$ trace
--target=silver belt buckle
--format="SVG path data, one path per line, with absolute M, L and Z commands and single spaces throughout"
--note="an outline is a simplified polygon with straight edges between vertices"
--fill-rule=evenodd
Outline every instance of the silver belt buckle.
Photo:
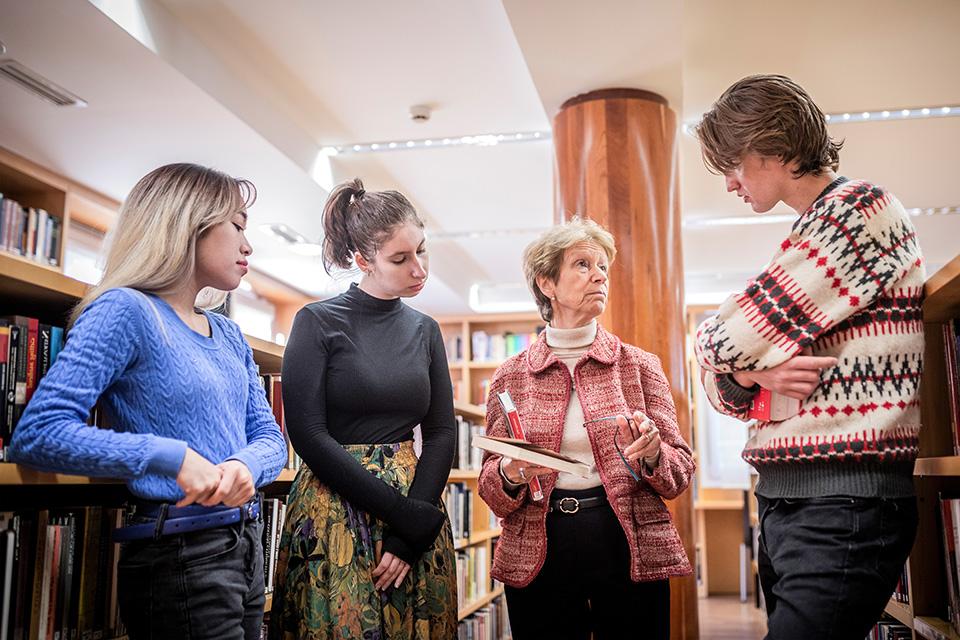
M 558 508 L 562 513 L 569 514 L 574 514 L 578 512 L 580 507 L 579 501 L 575 498 L 571 497 L 563 497 L 558 503 Z M 573 506 L 568 509 L 565 504 L 567 501 L 571 501 Z

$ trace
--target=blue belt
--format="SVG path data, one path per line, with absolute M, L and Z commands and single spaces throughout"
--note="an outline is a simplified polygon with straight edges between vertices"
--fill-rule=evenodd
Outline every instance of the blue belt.
M 181 534 L 226 526 L 239 522 L 259 519 L 261 511 L 261 501 L 258 497 L 239 507 L 188 505 L 180 508 L 166 503 L 140 504 L 135 505 L 134 515 L 155 519 L 154 523 L 137 524 L 118 528 L 113 531 L 113 541 L 120 542 L 153 538 L 158 540 L 161 536 Z

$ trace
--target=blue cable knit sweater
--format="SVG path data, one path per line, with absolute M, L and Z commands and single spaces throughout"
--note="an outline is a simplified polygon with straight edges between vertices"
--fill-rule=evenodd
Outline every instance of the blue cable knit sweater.
M 126 479 L 130 490 L 140 498 L 173 502 L 184 496 L 175 481 L 188 446 L 213 463 L 234 459 L 245 463 L 258 487 L 273 481 L 286 461 L 285 442 L 264 394 L 250 348 L 235 323 L 218 314 L 206 313 L 213 335 L 207 338 L 189 328 L 162 298 L 125 288 L 108 290 L 85 309 L 70 332 L 65 347 L 36 390 L 15 431 L 10 446 L 11 460 L 50 471 Z M 114 430 L 88 427 L 86 422 L 91 408 L 102 397 Z

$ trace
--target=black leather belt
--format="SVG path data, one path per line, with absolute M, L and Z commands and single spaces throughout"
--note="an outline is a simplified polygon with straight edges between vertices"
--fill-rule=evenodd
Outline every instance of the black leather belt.
M 205 507 L 201 505 L 189 505 L 179 508 L 165 503 L 153 504 L 136 504 L 133 514 L 156 520 L 155 522 L 125 526 L 113 530 L 113 541 L 120 542 L 152 538 L 157 539 L 166 535 L 174 535 L 226 526 L 242 521 L 257 520 L 261 513 L 261 502 L 259 496 L 240 507 Z
M 601 506 L 609 503 L 605 495 L 582 498 L 566 497 L 550 500 L 549 509 L 549 513 L 560 513 L 568 515 L 572 515 L 581 510 Z

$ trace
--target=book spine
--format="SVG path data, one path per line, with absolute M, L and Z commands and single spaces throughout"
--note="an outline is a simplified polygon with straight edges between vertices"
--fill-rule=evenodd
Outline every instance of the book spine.
M 505 391 L 498 394 L 498 399 L 504 412 L 509 430 L 514 438 L 521 440 L 526 440 L 525 434 L 520 419 L 519 413 L 509 393 Z M 539 501 L 543 500 L 543 494 L 541 484 L 538 477 L 534 477 L 528 484 L 531 496 L 534 501 Z

